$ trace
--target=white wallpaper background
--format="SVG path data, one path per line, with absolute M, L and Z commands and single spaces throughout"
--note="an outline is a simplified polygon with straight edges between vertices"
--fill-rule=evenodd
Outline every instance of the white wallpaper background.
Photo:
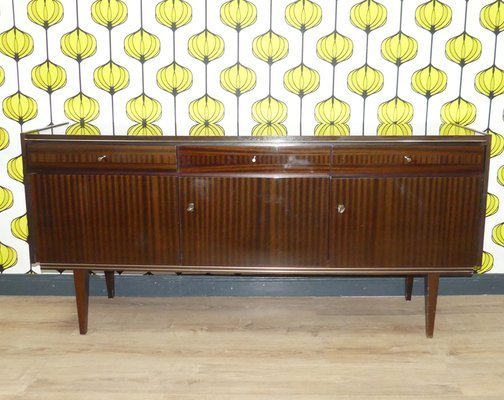
M 372 135 L 450 134 L 453 123 L 492 133 L 493 140 L 486 227 L 485 256 L 477 271 L 504 273 L 504 212 L 498 205 L 504 198 L 504 118 L 504 1 L 472 0 L 363 0 L 240 0 L 140 0 L 130 1 L 108 0 L 1 0 L 0 5 L 0 177 L 0 271 L 7 273 L 34 273 L 29 261 L 19 132 L 69 121 L 67 126 L 46 131 L 39 134 L 150 135 Z

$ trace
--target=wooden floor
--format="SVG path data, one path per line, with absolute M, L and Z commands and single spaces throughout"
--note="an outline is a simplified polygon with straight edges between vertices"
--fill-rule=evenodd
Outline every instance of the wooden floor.
M 74 301 L 72 297 L 18 297 L 0 296 L 0 399 L 4 400 L 161 399 L 277 400 L 324 399 L 496 399 L 504 400 L 504 296 L 458 296 L 440 297 L 434 339 L 425 339 L 423 298 L 414 298 L 410 304 L 399 298 L 119 298 L 111 299 L 91 297 L 89 331 L 86 336 L 79 336 Z

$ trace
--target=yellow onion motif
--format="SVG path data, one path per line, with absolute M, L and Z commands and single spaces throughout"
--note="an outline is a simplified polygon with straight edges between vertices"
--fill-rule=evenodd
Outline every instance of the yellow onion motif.
M 493 131 L 489 129 L 488 128 L 485 132 L 491 135 L 492 139 L 491 140 L 491 144 L 490 157 L 494 157 L 499 155 L 503 153 L 504 149 L 504 137 L 496 132 Z
M 338 33 L 334 32 L 319 39 L 317 43 L 317 54 L 319 58 L 330 63 L 334 66 L 339 63 L 348 59 L 352 56 L 353 50 L 353 42 L 348 38 Z
M 186 2 L 182 0 L 163 0 L 157 4 L 156 9 L 156 20 L 161 24 L 168 27 L 174 31 L 179 28 L 187 24 L 191 21 L 192 17 L 192 7 Z
M 66 73 L 64 69 L 48 60 L 36 66 L 32 70 L 32 81 L 35 86 L 45 91 L 50 94 L 66 85 Z
M 482 26 L 496 34 L 498 34 L 504 30 L 504 2 L 501 0 L 497 0 L 492 3 L 482 8 L 480 15 L 480 22 Z
M 9 136 L 7 130 L 1 127 L 0 128 L 0 150 L 2 150 L 8 147 L 9 145 Z
M 480 72 L 476 75 L 475 82 L 475 87 L 478 92 L 490 98 L 491 99 L 504 93 L 504 71 L 494 65 L 486 70 Z M 504 14 L 504 5 L 502 11 Z
M 207 30 L 205 30 L 193 36 L 189 40 L 189 48 L 188 49 L 191 56 L 205 63 L 208 63 L 222 56 L 224 52 L 224 40 L 219 36 Z
M 286 57 L 289 51 L 289 44 L 287 39 L 270 30 L 264 34 L 254 38 L 252 50 L 255 57 L 271 65 L 272 64 Z
M 284 87 L 292 93 L 297 94 L 300 98 L 315 91 L 319 88 L 320 84 L 320 77 L 319 73 L 315 70 L 310 68 L 303 64 L 301 64 L 294 68 L 287 71 L 284 75 Z
M 252 128 L 252 136 L 287 136 L 287 129 L 282 123 L 287 119 L 287 106 L 282 102 L 270 96 L 267 97 L 255 102 L 252 107 L 252 118 L 259 123 Z
M 280 124 L 284 122 L 287 118 L 287 108 L 286 104 L 276 99 L 271 96 L 266 97 L 254 103 L 252 107 L 252 118 L 257 122 L 261 124 Z
M 0 186 L 0 212 L 4 211 L 10 208 L 13 204 L 13 196 L 12 192 L 8 189 L 4 187 Z
M 345 102 L 340 100 L 333 96 L 328 99 L 318 103 L 315 108 L 315 118 L 318 123 L 315 129 L 315 136 L 345 136 L 349 135 L 349 126 L 346 124 L 350 117 L 350 106 Z
M 350 132 L 350 128 L 349 128 L 348 124 L 337 124 L 339 125 L 331 124 L 317 124 L 315 128 L 314 136 L 349 136 Z
M 119 0 L 97 0 L 92 4 L 91 9 L 91 16 L 93 20 L 98 24 L 103 26 L 110 30 L 126 21 L 128 17 L 128 10 L 127 6 L 123 1 Z
M 136 124 L 129 128 L 128 127 L 127 134 L 130 136 L 162 136 L 162 129 L 156 125 L 152 124 L 146 124 L 148 125 L 140 124 Z
M 0 268 L 1 270 L 5 270 L 13 266 L 17 263 L 17 255 L 16 251 L 12 248 L 0 242 Z
M 428 98 L 442 92 L 446 89 L 447 85 L 447 74 L 443 71 L 438 69 L 432 65 L 428 65 L 428 66 L 413 73 L 411 81 L 411 85 L 414 91 Z
M 63 18 L 63 7 L 59 0 L 33 0 L 28 3 L 27 8 L 28 18 L 34 23 L 43 27 L 47 29 L 51 26 L 60 22 Z
M 377 130 L 377 136 L 412 136 L 412 126 L 408 123 L 399 124 L 395 124 L 379 123 Z
M 14 237 L 15 237 L 21 240 L 26 241 L 28 237 L 28 229 L 27 218 L 26 214 L 14 219 L 11 223 L 11 231 Z
M 2 86 L 4 84 L 5 80 L 5 74 L 4 70 L 0 65 L 0 86 Z
M 416 23 L 421 27 L 432 33 L 432 34 L 450 25 L 452 18 L 452 11 L 450 7 L 443 3 L 437 0 L 430 0 L 416 8 Z
M 145 125 L 150 124 L 160 119 L 162 112 L 162 108 L 160 102 L 144 94 L 139 96 L 128 101 L 126 107 L 126 111 L 128 118 L 135 122 Z
M 480 58 L 482 50 L 482 45 L 480 40 L 466 33 L 463 33 L 449 40 L 446 45 L 446 56 L 452 61 L 462 66 L 464 66 Z
M 1 53 L 17 61 L 18 61 L 32 53 L 34 48 L 33 39 L 28 33 L 22 31 L 15 27 L 14 27 L 0 34 L 0 53 Z
M 475 131 L 471 129 L 462 127 L 456 124 L 448 123 L 442 123 L 439 130 L 439 134 L 442 136 L 473 136 L 475 135 Z
M 481 266 L 478 266 L 474 267 L 474 272 L 481 274 L 485 273 L 489 271 L 493 268 L 494 262 L 494 258 L 491 254 L 487 252 L 483 252 L 482 258 L 482 262 Z
M 142 28 L 131 34 L 127 35 L 124 41 L 125 50 L 126 54 L 142 63 L 155 57 L 160 53 L 160 39 Z
M 504 186 L 504 166 L 501 166 L 498 170 L 497 179 L 498 183 L 503 186 Z
M 452 124 L 457 125 L 466 126 L 472 123 L 476 118 L 476 109 L 475 105 L 467 101 L 460 97 L 450 102 L 444 104 L 441 109 L 441 118 L 444 123 Z
M 65 101 L 64 106 L 64 112 L 67 117 L 71 120 L 77 122 L 89 122 L 95 119 L 99 116 L 99 103 L 94 99 L 88 96 L 81 92 L 75 96 L 70 98 Z
M 170 93 L 175 96 L 187 90 L 192 86 L 193 80 L 192 73 L 189 69 L 182 66 L 174 62 L 167 66 L 160 69 L 157 73 L 157 83 L 160 88 Z
M 381 51 L 382 57 L 398 66 L 415 58 L 417 54 L 418 47 L 417 42 L 414 38 L 400 32 L 387 38 L 382 42 Z
M 16 157 L 15 157 L 8 161 L 7 166 L 7 171 L 9 176 L 13 179 L 19 182 L 23 183 L 24 176 L 23 173 L 23 165 L 22 156 L 20 155 Z
M 239 96 L 253 89 L 256 85 L 256 76 L 255 72 L 251 69 L 246 67 L 239 63 L 225 69 L 221 72 L 220 79 L 221 87 L 227 91 L 234 94 L 234 95 Z
M 253 127 L 252 132 L 252 136 L 261 136 L 276 137 L 287 136 L 287 128 L 282 124 L 270 123 L 272 124 L 258 124 Z
M 286 22 L 291 26 L 303 32 L 316 26 L 319 25 L 322 19 L 322 10 L 319 5 L 309 0 L 298 0 L 286 6 L 285 17 Z
M 363 0 L 363 1 L 355 5 L 351 9 L 351 20 L 352 24 L 368 33 L 384 25 L 387 18 L 387 11 L 385 7 L 373 0 Z
M 95 54 L 97 47 L 96 37 L 76 27 L 76 29 L 63 35 L 60 42 L 62 52 L 67 56 L 79 62 Z
M 355 93 L 360 95 L 365 98 L 380 91 L 383 87 L 384 83 L 384 77 L 382 73 L 368 65 L 363 65 L 363 66 L 350 72 L 348 76 L 347 83 L 350 90 Z
M 257 18 L 257 10 L 254 4 L 246 0 L 230 0 L 222 5 L 220 11 L 220 17 L 222 22 L 228 26 L 238 31 L 239 31 L 255 23 Z
M 407 124 L 412 121 L 413 115 L 413 108 L 412 104 L 403 100 L 398 97 L 394 98 L 381 104 L 378 109 L 378 118 L 381 123 L 388 124 Z
M 65 132 L 67 136 L 68 135 L 76 135 L 93 136 L 100 135 L 100 131 L 99 128 L 89 123 L 83 122 L 79 122 L 68 126 Z
M 211 124 L 215 124 L 219 122 L 223 119 L 224 115 L 224 106 L 222 102 L 213 98 L 208 95 L 204 95 L 204 96 L 191 102 L 189 106 L 189 115 L 192 120 L 198 123 L 204 124 L 206 125 Z
M 492 238 L 493 242 L 499 245 L 504 247 L 504 223 L 501 223 L 493 227 L 492 234 Z
M 127 87 L 129 84 L 129 73 L 127 69 L 117 64 L 110 60 L 109 62 L 103 65 L 96 68 L 93 75 L 95 85 L 99 88 L 107 92 L 112 95 Z
M 37 113 L 37 105 L 34 99 L 18 91 L 12 95 L 5 98 L 2 103 L 4 113 L 6 117 L 17 122 L 21 125 L 30 120 L 36 117 Z
M 488 217 L 493 215 L 496 214 L 499 208 L 499 199 L 496 195 L 489 193 L 487 194 L 486 211 L 486 216 Z
M 204 137 L 213 136 L 224 136 L 224 129 L 220 126 L 216 124 L 198 124 L 191 127 L 189 133 L 190 136 L 206 136 Z

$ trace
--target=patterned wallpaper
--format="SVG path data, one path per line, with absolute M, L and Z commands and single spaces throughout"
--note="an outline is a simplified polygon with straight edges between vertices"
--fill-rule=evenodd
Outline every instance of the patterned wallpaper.
M 504 114 L 504 1 L 474 0 L 338 0 L 162 0 L 67 0 L 2 0 L 0 7 L 0 181 L 0 272 L 33 273 L 29 261 L 19 132 L 69 121 L 68 125 L 48 130 L 40 134 L 95 135 L 275 135 L 449 135 L 453 124 L 468 126 L 493 134 L 485 252 L 479 272 L 504 272 L 504 213 L 498 207 L 504 196 Z

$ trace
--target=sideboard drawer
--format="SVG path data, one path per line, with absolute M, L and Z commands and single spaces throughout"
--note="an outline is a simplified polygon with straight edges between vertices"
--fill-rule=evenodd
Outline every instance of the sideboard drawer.
M 428 145 L 418 146 L 389 146 L 357 147 L 334 147 L 332 161 L 332 169 L 334 173 L 389 172 L 434 172 L 467 171 L 483 172 L 485 161 L 485 147 L 476 144 L 473 146 L 446 146 L 442 145 L 432 146 Z
M 331 148 L 329 146 L 323 147 L 296 147 L 288 146 L 282 147 L 272 146 L 182 146 L 179 149 L 179 170 L 183 173 L 229 173 L 233 172 L 242 173 L 272 172 L 285 173 L 329 173 Z
M 36 169 L 93 170 L 153 170 L 176 171 L 176 147 L 168 145 L 150 145 L 98 144 L 76 143 L 72 144 L 66 143 L 57 143 L 47 144 L 34 142 L 29 145 L 29 150 L 26 162 L 29 167 Z

